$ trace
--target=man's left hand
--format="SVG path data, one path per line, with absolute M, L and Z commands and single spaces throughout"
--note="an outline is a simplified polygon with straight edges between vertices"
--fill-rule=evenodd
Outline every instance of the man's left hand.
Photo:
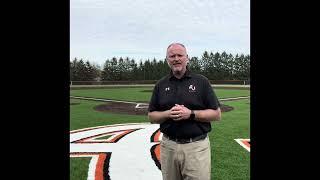
M 176 118 L 173 118 L 173 120 L 177 121 L 189 119 L 191 114 L 191 110 L 186 107 L 183 105 L 175 104 L 175 105 L 171 110 L 176 112 L 176 114 L 178 114 Z

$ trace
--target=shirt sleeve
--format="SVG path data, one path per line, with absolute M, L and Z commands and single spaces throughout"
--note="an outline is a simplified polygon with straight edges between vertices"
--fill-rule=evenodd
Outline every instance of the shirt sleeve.
M 158 96 L 158 91 L 159 93 L 158 88 L 158 84 L 156 84 L 153 90 L 153 91 L 149 104 L 148 111 L 150 112 L 155 111 L 159 109 Z
M 204 93 L 205 91 L 204 96 L 205 104 L 208 109 L 212 109 L 216 110 L 220 107 L 220 103 L 208 79 L 207 78 L 204 84 Z

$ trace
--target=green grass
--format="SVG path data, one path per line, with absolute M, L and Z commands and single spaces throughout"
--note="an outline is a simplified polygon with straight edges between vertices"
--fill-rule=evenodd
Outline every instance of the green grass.
M 120 88 L 116 89 L 91 89 L 71 90 L 69 95 L 74 96 L 90 97 L 101 98 L 123 100 L 139 102 L 148 102 L 150 99 L 152 92 L 152 88 Z M 244 96 L 249 96 L 251 91 L 247 90 L 223 89 L 215 89 L 214 91 L 219 98 L 235 97 Z M 147 92 L 141 92 L 143 91 L 149 91 Z
M 213 130 L 210 135 L 212 150 L 213 165 L 212 169 L 213 173 L 213 179 L 217 180 L 234 179 L 250 179 L 250 153 L 238 144 L 234 139 L 241 138 L 250 138 L 250 120 L 249 122 L 250 117 L 248 100 L 240 100 L 236 101 L 232 101 L 224 102 L 224 104 L 234 107 L 235 109 L 231 111 L 222 113 L 222 120 L 219 122 L 213 122 Z
M 113 135 L 105 135 L 107 136 L 102 136 L 98 138 L 94 138 L 97 140 L 103 139 L 101 140 L 107 139 Z
M 87 169 L 88 169 L 91 158 L 89 157 L 83 157 L 79 158 L 77 157 L 75 158 L 70 158 L 70 179 L 73 180 L 87 180 L 87 176 L 88 174 Z
M 250 138 L 250 107 L 249 100 L 239 100 L 235 101 L 227 101 L 222 103 L 234 107 L 234 110 L 227 112 L 223 112 L 221 121 L 212 123 L 213 130 L 209 134 L 211 143 L 212 159 L 212 171 L 211 178 L 217 180 L 242 179 L 250 179 L 250 154 L 233 139 L 240 138 Z M 99 112 L 94 110 L 93 107 L 102 103 L 100 102 L 81 100 L 79 105 L 70 105 L 70 130 L 105 125 L 124 123 L 148 122 L 147 116 L 139 115 L 125 115 Z M 118 89 L 108 89 L 72 90 L 70 95 L 77 96 L 82 96 L 95 97 L 135 101 L 149 101 L 152 92 L 140 92 L 143 90 L 148 90 L 148 88 L 120 88 Z M 86 179 L 89 162 L 88 158 L 70 158 L 70 179 Z M 216 93 L 219 98 L 243 96 L 247 96 L 251 93 L 249 90 L 219 89 L 215 89 Z
M 250 91 L 248 90 L 243 90 L 227 89 L 214 89 L 214 91 L 216 94 L 218 98 L 226 98 L 235 97 L 246 96 L 250 96 Z
M 143 101 L 145 102 L 150 100 L 151 92 L 142 92 L 140 91 L 147 90 L 152 90 L 149 88 L 120 88 L 116 89 L 91 89 L 75 90 L 71 90 L 69 95 L 76 96 L 90 97 L 103 98 L 121 100 L 134 101 L 138 102 L 139 101 Z
M 148 120 L 147 116 L 137 115 L 136 115 L 114 114 L 95 111 L 93 108 L 97 105 L 101 104 L 101 102 L 89 101 L 85 100 L 81 100 L 81 103 L 78 105 L 74 105 L 70 106 L 70 130 L 72 130 L 90 127 L 98 126 L 115 124 L 124 123 L 131 123 L 148 122 Z

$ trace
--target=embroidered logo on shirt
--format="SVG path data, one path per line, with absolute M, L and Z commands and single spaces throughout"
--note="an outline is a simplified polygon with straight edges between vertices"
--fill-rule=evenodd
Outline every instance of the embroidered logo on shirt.
M 164 91 L 169 91 L 170 89 L 170 87 L 168 87 L 164 89 L 166 90 Z
M 196 91 L 196 87 L 194 85 L 190 85 L 189 88 L 189 92 L 195 92 Z

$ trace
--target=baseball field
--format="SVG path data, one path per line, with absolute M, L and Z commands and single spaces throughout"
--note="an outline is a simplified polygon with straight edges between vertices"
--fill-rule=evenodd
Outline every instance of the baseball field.
M 70 180 L 101 179 L 122 180 L 120 179 L 142 180 L 146 179 L 161 180 L 161 173 L 159 165 L 159 156 L 158 145 L 162 137 L 157 124 L 150 124 L 147 117 L 147 106 L 151 96 L 152 91 L 152 87 L 125 87 L 90 89 L 71 89 L 70 94 Z M 221 87 L 214 90 L 222 105 L 222 120 L 217 122 L 212 122 L 212 130 L 209 134 L 211 145 L 211 160 L 212 164 L 211 175 L 212 179 L 217 180 L 242 179 L 250 179 L 250 145 L 248 150 L 238 143 L 235 139 L 247 139 L 247 144 L 250 144 L 250 109 L 250 89 L 227 89 Z

